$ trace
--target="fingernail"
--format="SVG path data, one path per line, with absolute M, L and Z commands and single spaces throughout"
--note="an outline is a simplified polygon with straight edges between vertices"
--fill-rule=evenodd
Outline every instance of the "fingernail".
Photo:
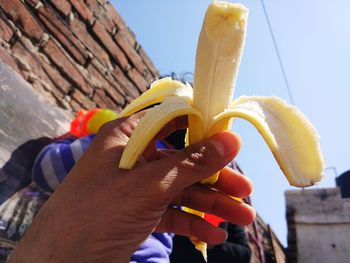
M 231 132 L 227 131 L 218 134 L 212 137 L 211 138 L 211 142 L 220 157 L 225 157 L 231 155 L 239 150 L 240 144 L 240 140 L 239 136 Z

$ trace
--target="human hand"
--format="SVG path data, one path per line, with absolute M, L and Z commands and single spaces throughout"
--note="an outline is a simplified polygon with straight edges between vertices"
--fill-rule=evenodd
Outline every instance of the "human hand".
M 251 193 L 252 185 L 247 178 L 224 166 L 237 155 L 240 144 L 238 137 L 229 132 L 224 132 L 174 154 L 157 150 L 150 145 L 143 157 L 132 171 L 119 169 L 117 165 L 129 137 L 143 114 L 140 113 L 126 119 L 120 119 L 103 126 L 92 144 L 63 182 L 40 211 L 11 258 L 9 262 L 58 262 L 129 262 L 130 256 L 143 241 L 154 231 L 173 232 L 181 235 L 194 236 L 207 243 L 216 244 L 225 241 L 226 233 L 221 229 L 213 226 L 202 219 L 171 207 L 181 205 L 205 212 L 215 214 L 233 223 L 240 224 L 249 224 L 253 219 L 255 213 L 252 208 L 227 196 L 245 197 Z M 157 135 L 162 137 L 176 129 L 185 127 L 184 119 L 176 119 Z M 196 183 L 221 169 L 218 182 L 210 188 Z

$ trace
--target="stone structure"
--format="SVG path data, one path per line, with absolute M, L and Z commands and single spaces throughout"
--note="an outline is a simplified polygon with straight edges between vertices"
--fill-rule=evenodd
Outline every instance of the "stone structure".
M 349 262 L 350 258 L 350 198 L 341 199 L 339 188 L 329 188 L 325 189 L 301 190 L 286 191 L 288 233 L 288 257 L 290 262 L 307 263 L 316 263 L 327 262 L 338 263 Z

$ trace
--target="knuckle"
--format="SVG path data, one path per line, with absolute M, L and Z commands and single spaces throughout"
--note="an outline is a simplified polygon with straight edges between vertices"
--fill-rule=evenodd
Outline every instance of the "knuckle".
M 108 122 L 102 125 L 98 133 L 107 136 L 114 136 L 120 133 L 121 132 L 129 137 L 130 137 L 133 131 L 136 127 L 138 123 L 138 119 L 132 116 L 123 118 Z
M 181 164 L 187 168 L 198 170 L 202 170 L 207 168 L 208 166 L 213 164 L 212 146 L 208 145 L 204 145 L 196 144 L 186 148 L 185 147 L 184 152 L 185 157 Z
M 135 117 L 133 115 L 131 116 L 122 122 L 119 126 L 119 130 L 127 136 L 130 137 L 132 133 L 135 129 L 137 126 L 139 122 L 139 119 Z
M 111 121 L 106 123 L 101 126 L 98 132 L 98 133 L 107 135 L 113 132 L 116 127 L 118 127 L 123 123 L 124 119 L 116 119 L 118 120 Z
M 190 166 L 201 166 L 206 163 L 206 157 L 205 155 L 206 147 L 201 145 L 193 145 L 193 146 L 185 148 L 184 151 L 185 159 L 185 163 L 189 165 Z
M 129 137 L 130 137 L 132 132 L 132 128 L 130 127 L 130 123 L 127 119 L 127 121 L 121 123 L 118 128 L 120 131 Z

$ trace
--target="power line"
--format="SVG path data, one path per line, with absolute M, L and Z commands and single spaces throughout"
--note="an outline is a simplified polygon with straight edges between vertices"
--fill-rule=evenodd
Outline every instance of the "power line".
M 288 94 L 290 101 L 290 103 L 294 105 L 294 101 L 292 93 L 290 87 L 288 79 L 286 74 L 285 69 L 283 65 L 280 53 L 278 47 L 276 39 L 272 29 L 271 23 L 268 15 L 264 1 L 265 0 L 261 0 L 261 4 L 269 30 L 271 36 L 278 60 L 282 73 L 284 81 Z

